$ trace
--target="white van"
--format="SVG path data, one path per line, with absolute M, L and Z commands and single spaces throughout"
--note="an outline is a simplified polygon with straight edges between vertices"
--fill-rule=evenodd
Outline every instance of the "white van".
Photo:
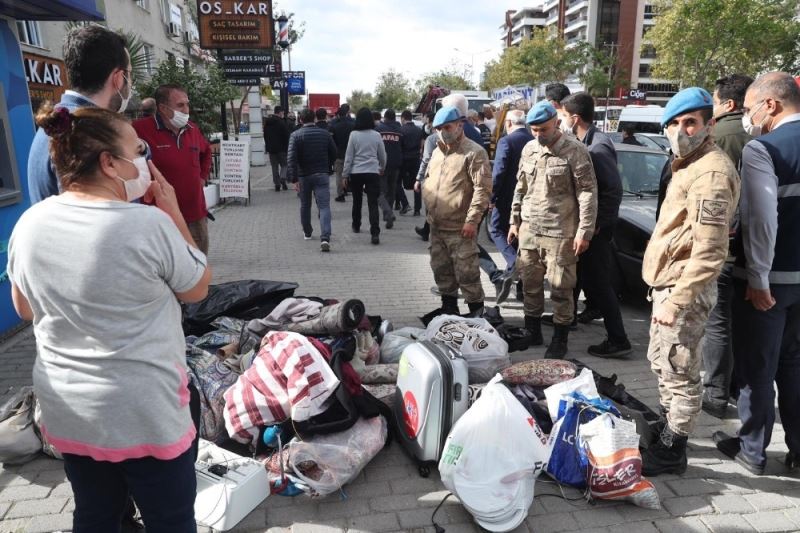
M 629 105 L 621 110 L 616 131 L 622 131 L 628 127 L 632 127 L 635 132 L 661 134 L 663 130 L 661 123 L 664 108 L 657 105 Z

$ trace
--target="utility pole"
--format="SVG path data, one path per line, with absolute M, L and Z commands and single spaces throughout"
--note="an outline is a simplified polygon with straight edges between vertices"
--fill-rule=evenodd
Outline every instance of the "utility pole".
M 220 109 L 220 119 L 222 135 L 223 135 L 223 140 L 228 140 L 228 135 L 227 120 L 225 102 L 222 102 Z M 217 55 L 220 68 L 222 69 L 224 64 L 224 58 L 222 49 L 217 49 Z
M 603 122 L 603 132 L 607 132 L 607 127 L 609 110 L 609 106 L 611 85 L 614 83 L 614 75 L 616 68 L 616 50 L 619 44 L 615 43 L 603 43 L 604 48 L 611 48 L 610 64 L 608 68 L 608 79 L 605 102 L 605 110 Z

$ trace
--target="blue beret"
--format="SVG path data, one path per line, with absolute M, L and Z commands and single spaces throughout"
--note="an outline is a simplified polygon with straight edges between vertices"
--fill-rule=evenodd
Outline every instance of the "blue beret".
M 713 101 L 711 96 L 705 89 L 698 87 L 691 87 L 682 90 L 677 93 L 669 100 L 664 109 L 661 122 L 664 127 L 674 118 L 685 113 L 701 109 L 709 109 L 713 108 Z
M 546 122 L 556 116 L 557 114 L 556 110 L 550 102 L 546 100 L 541 100 L 532 107 L 527 114 L 526 119 L 527 124 L 532 125 L 537 125 Z
M 457 108 L 453 106 L 444 106 L 436 113 L 433 122 L 433 128 L 439 127 L 445 124 L 459 120 L 463 118 Z

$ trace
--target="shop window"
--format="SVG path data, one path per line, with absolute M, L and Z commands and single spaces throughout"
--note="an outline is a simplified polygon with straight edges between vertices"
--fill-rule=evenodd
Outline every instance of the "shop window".
M 0 207 L 11 205 L 20 201 L 21 197 L 21 192 L 18 168 L 14 151 L 14 147 L 10 127 L 9 118 L 7 112 L 7 104 L 3 86 L 0 84 Z
M 20 44 L 21 43 L 42 48 L 43 46 L 39 25 L 37 21 L 16 21 Z
M 143 68 L 144 72 L 148 75 L 152 75 L 154 71 L 154 51 L 152 46 L 148 44 L 144 44 L 142 50 L 144 58 L 143 64 L 144 62 Z

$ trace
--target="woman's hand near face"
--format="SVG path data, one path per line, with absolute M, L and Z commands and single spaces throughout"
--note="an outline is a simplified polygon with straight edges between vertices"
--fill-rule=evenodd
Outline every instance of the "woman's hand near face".
M 163 176 L 151 160 L 148 163 L 153 180 L 145 196 L 145 201 L 153 203 L 177 222 L 176 215 L 183 221 L 178 204 L 174 188 Z

